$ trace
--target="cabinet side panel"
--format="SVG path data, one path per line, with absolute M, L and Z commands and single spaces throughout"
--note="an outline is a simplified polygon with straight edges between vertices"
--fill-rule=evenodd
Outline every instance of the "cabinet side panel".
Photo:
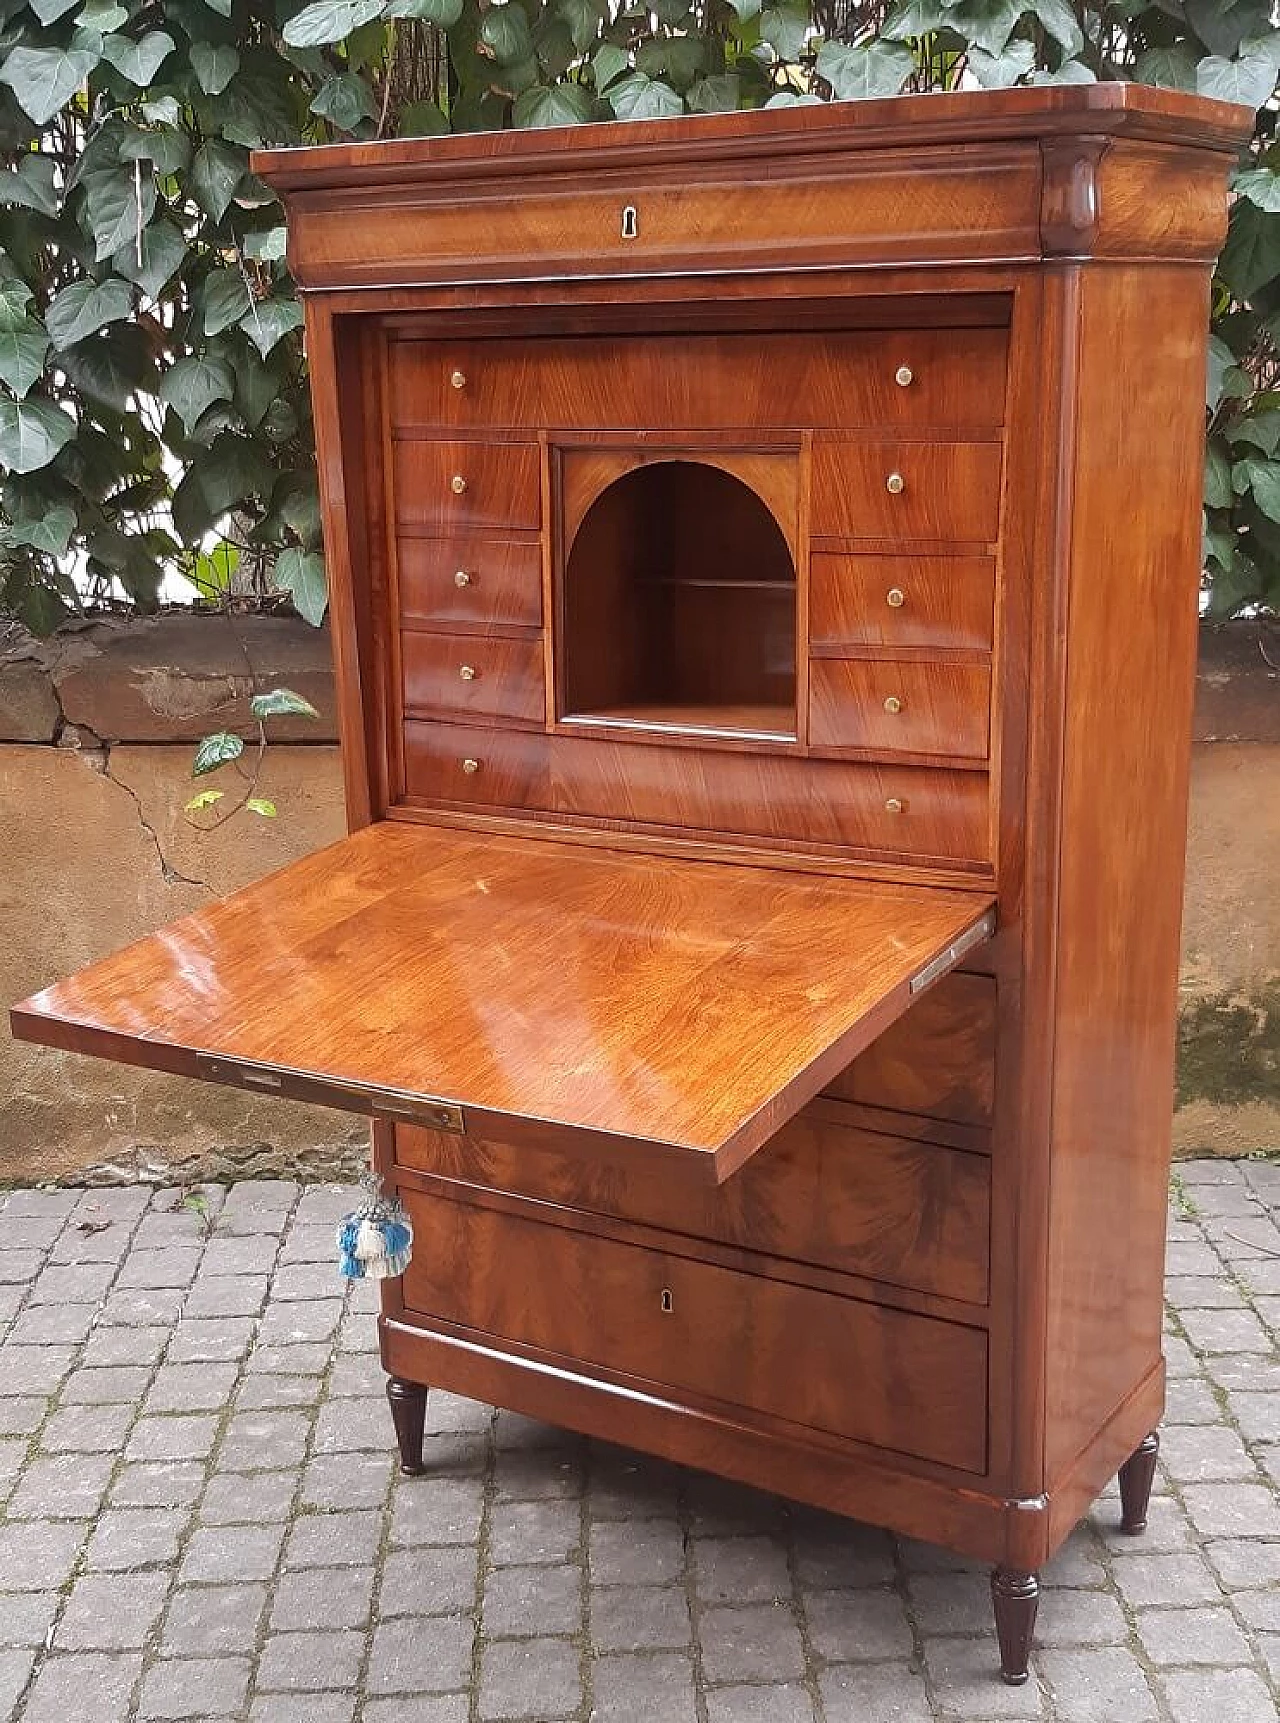
M 1049 1487 L 1159 1359 L 1178 962 L 1200 558 L 1206 282 L 1200 269 L 1100 266 L 1082 271 L 1079 305 L 1079 418 L 1074 454 L 1058 920 L 1058 962 L 1052 1097 L 1046 1459 Z

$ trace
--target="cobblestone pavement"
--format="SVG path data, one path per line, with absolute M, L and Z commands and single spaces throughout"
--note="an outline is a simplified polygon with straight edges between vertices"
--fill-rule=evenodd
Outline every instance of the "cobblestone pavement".
M 1140 1541 L 1119 1538 L 1115 1495 L 1104 1500 L 1047 1573 L 1034 1682 L 1018 1691 L 997 1683 L 984 1571 L 944 1555 L 438 1393 L 430 1400 L 427 1479 L 396 1476 L 368 1288 L 343 1298 L 332 1262 L 333 1226 L 350 1193 L 266 1182 L 207 1192 L 205 1216 L 145 1188 L 0 1193 L 0 1713 L 27 1723 L 195 1718 L 273 1723 L 485 1723 L 494 1718 L 610 1723 L 994 1723 L 1005 1718 L 1071 1723 L 1271 1723 L 1280 1665 L 1280 1165 L 1199 1162 L 1181 1166 L 1170 1221 L 1170 1409 L 1150 1530 Z

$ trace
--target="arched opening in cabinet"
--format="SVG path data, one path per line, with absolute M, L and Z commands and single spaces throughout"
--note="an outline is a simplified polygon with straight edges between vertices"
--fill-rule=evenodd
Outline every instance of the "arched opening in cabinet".
M 675 458 L 644 462 L 612 481 L 588 507 L 569 547 L 563 571 L 561 660 L 564 720 L 785 739 L 796 735 L 796 569 L 783 529 L 763 499 L 746 482 L 708 461 Z

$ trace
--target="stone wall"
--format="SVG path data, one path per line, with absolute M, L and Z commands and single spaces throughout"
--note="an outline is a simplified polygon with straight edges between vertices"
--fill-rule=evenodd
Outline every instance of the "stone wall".
M 183 612 L 144 622 L 83 624 L 44 644 L 0 632 L 0 1005 L 6 1006 L 65 973 L 342 835 L 344 825 L 327 638 L 290 619 L 194 617 Z M 1181 1153 L 1280 1152 L 1280 895 L 1275 884 L 1280 847 L 1280 682 L 1250 630 L 1207 636 L 1203 649 L 1191 815 L 1176 1142 Z M 0 1183 L 38 1179 L 203 1178 L 282 1170 L 320 1176 L 353 1170 L 363 1156 L 367 1129 L 357 1118 L 16 1043 L 0 1033 Z M 220 832 L 198 833 L 185 817 L 193 742 L 213 728 L 244 729 L 248 692 L 279 685 L 303 691 L 320 710 L 321 720 L 275 723 L 261 789 L 280 809 L 275 822 L 241 814 Z

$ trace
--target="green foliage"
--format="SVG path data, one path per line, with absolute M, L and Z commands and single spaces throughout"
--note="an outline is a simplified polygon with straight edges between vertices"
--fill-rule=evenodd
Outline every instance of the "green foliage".
M 1215 615 L 1280 605 L 1280 164 L 1273 103 L 1280 46 L 1266 0 L 840 0 L 655 0 L 643 8 L 610 0 L 0 0 L 0 604 L 42 631 L 84 604 L 156 605 L 162 570 L 176 569 L 214 602 L 231 592 L 286 599 L 315 624 L 325 615 L 326 592 L 299 310 L 287 271 L 280 206 L 248 170 L 248 150 L 260 145 L 648 118 L 929 89 L 1128 78 L 1247 102 L 1261 109 L 1254 147 L 1239 176 L 1229 238 L 1215 287 L 1206 478 L 1206 553 Z

